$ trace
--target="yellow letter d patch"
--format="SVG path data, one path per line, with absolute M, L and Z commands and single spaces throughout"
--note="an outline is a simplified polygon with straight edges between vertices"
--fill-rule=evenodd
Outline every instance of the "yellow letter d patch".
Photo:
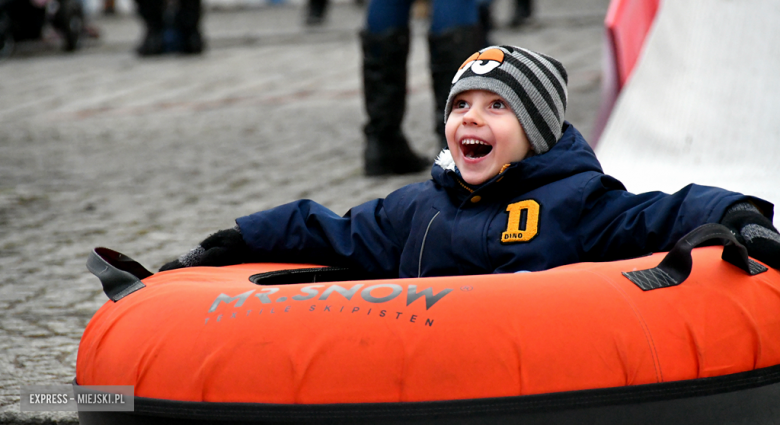
M 509 214 L 508 218 L 507 229 L 502 233 L 501 240 L 502 243 L 526 242 L 534 238 L 538 232 L 538 224 L 540 208 L 539 203 L 533 200 L 524 200 L 507 206 L 506 210 Z M 522 229 L 521 224 L 525 224 Z

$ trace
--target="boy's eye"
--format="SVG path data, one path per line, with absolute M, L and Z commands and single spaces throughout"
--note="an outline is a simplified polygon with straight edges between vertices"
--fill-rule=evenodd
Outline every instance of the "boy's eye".
M 455 108 L 460 109 L 468 107 L 468 103 L 466 101 L 462 100 L 456 100 L 455 103 Z
M 491 105 L 491 108 L 496 109 L 501 109 L 506 108 L 506 107 L 505 103 L 501 100 L 494 100 Z

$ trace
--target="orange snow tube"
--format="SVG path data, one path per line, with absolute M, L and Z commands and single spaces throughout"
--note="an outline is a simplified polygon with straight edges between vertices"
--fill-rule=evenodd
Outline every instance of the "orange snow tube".
M 125 256 L 103 248 L 96 249 L 88 263 L 111 299 L 94 315 L 83 334 L 77 359 L 76 392 L 84 385 L 133 385 L 135 412 L 80 412 L 81 424 L 124 423 L 187 423 L 198 420 L 222 423 L 664 423 L 777 423 L 780 409 L 780 273 L 747 258 L 745 251 L 721 225 L 707 225 L 686 236 L 670 253 L 614 262 L 573 264 L 543 272 L 415 279 L 355 280 L 349 270 L 287 264 L 247 264 L 217 268 L 203 267 L 174 270 L 153 275 Z M 727 246 L 692 247 L 715 237 Z

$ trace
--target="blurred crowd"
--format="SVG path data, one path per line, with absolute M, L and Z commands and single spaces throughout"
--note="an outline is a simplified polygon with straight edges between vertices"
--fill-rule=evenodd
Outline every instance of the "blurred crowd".
M 433 114 L 436 132 L 442 148 L 446 147 L 443 117 L 448 91 L 456 70 L 465 59 L 478 50 L 491 44 L 490 33 L 494 25 L 491 10 L 493 0 L 353 0 L 357 6 L 365 8 L 365 22 L 359 35 L 362 55 L 363 96 L 368 119 L 365 124 L 364 169 L 366 175 L 402 174 L 420 172 L 430 167 L 432 158 L 421 157 L 413 151 L 401 129 L 406 101 L 407 63 L 410 41 L 410 20 L 413 14 L 425 16 L 429 22 L 428 36 L 429 64 L 435 108 Z M 99 30 L 87 22 L 83 0 L 0 0 L 0 57 L 11 55 L 15 42 L 42 38 L 44 28 L 51 28 L 58 34 L 66 51 L 78 49 L 84 37 L 100 37 Z M 168 54 L 197 55 L 204 51 L 208 42 L 202 31 L 203 0 L 134 0 L 135 11 L 143 27 L 142 38 L 135 49 L 140 58 Z M 329 0 L 308 0 L 303 9 L 302 25 L 319 26 L 326 22 L 329 8 Z M 522 26 L 533 15 L 533 0 L 511 0 L 512 15 L 507 25 L 516 28 Z M 117 13 L 115 0 L 101 0 L 101 13 L 109 15 Z

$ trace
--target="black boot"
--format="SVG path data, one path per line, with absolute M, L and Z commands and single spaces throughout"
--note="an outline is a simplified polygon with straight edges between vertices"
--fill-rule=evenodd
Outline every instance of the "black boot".
M 201 15 L 201 0 L 179 0 L 179 8 L 176 15 L 175 24 L 181 38 L 181 52 L 185 54 L 200 54 L 204 48 L 204 41 L 199 30 L 199 26 Z
M 365 31 L 361 32 L 363 56 L 363 71 L 365 106 L 369 120 L 365 126 L 366 144 L 364 155 L 365 175 L 402 174 L 420 172 L 431 166 L 431 162 L 417 156 L 410 148 L 401 128 L 405 108 L 406 88 L 406 64 L 409 48 L 409 29 L 405 28 L 385 32 L 381 34 L 370 34 Z
M 430 68 L 436 107 L 434 120 L 442 148 L 447 147 L 445 135 L 444 112 L 452 81 L 459 68 L 467 58 L 484 46 L 480 26 L 467 26 L 454 28 L 440 34 L 429 34 Z
M 59 4 L 60 6 L 55 15 L 52 24 L 63 36 L 63 49 L 70 52 L 74 51 L 80 46 L 82 36 L 84 32 L 84 14 L 81 2 L 73 0 L 60 0 Z
M 491 9 L 492 1 L 488 1 L 484 2 L 480 2 L 478 6 L 478 22 L 480 29 L 481 44 L 484 47 L 495 44 L 490 41 L 490 35 L 494 27 L 494 23 Z
M 328 4 L 328 0 L 309 0 L 308 3 L 306 20 L 305 23 L 311 26 L 323 24 L 326 12 Z
M 136 50 L 140 56 L 147 56 L 158 55 L 164 53 L 163 31 L 164 29 L 164 2 L 160 0 L 136 0 L 138 12 L 145 24 L 145 35 L 143 40 Z
M 520 27 L 527 19 L 531 17 L 533 9 L 533 0 L 516 0 L 515 5 L 513 17 L 509 24 L 510 27 L 515 28 Z
M 14 40 L 12 32 L 10 17 L 0 8 L 0 61 L 10 56 L 14 49 Z

